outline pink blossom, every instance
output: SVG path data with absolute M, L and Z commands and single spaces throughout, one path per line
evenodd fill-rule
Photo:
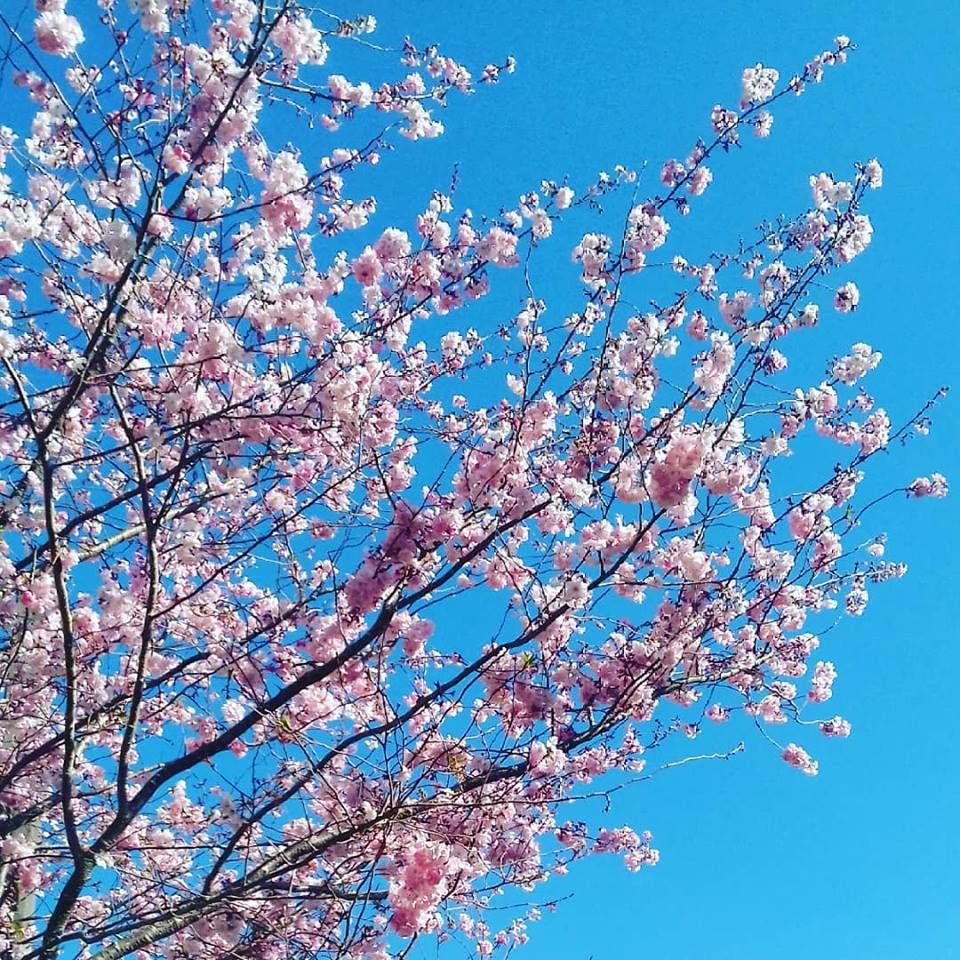
M 848 593 L 844 599 L 844 607 L 847 614 L 851 616 L 861 616 L 865 612 L 869 599 L 869 595 L 861 582 L 853 587 Z
M 865 215 L 858 214 L 845 223 L 838 236 L 838 254 L 841 261 L 847 263 L 865 251 L 872 239 L 873 229 L 870 219 Z
M 75 17 L 67 14 L 61 9 L 51 9 L 41 13 L 34 22 L 34 30 L 37 43 L 42 51 L 61 57 L 70 57 L 84 40 L 84 34 L 79 22 Z
M 765 723 L 780 724 L 786 723 L 788 719 L 781 709 L 781 698 L 775 695 L 771 694 L 761 700 L 757 707 L 757 714 Z
M 859 288 L 852 282 L 848 282 L 837 289 L 834 299 L 834 305 L 837 310 L 842 313 L 850 312 L 856 309 L 859 303 L 860 297 Z
M 766 110 L 761 110 L 756 116 L 754 124 L 754 133 L 757 138 L 765 138 L 769 136 L 772 130 L 774 119 L 772 114 Z
M 779 78 L 779 73 L 776 69 L 765 67 L 758 62 L 754 67 L 744 69 L 742 76 L 742 103 L 746 105 L 761 102 L 770 98 L 773 94 Z
M 554 198 L 555 207 L 559 210 L 563 210 L 569 208 L 574 198 L 574 191 L 566 186 L 559 188 Z
M 705 339 L 709 326 L 709 322 L 705 314 L 700 311 L 694 311 L 688 324 L 687 331 L 691 338 L 701 341 Z
M 663 184 L 670 188 L 674 187 L 684 176 L 686 172 L 684 165 L 680 160 L 669 160 L 664 163 L 660 173 L 660 179 Z
M 877 368 L 882 358 L 883 354 L 872 349 L 868 344 L 858 343 L 852 346 L 849 354 L 836 361 L 833 365 L 833 375 L 842 382 L 848 385 L 853 385 L 870 371 Z
M 584 235 L 580 242 L 574 249 L 571 257 L 582 264 L 583 270 L 581 278 L 585 284 L 595 287 L 601 287 L 606 283 L 605 274 L 611 242 L 610 237 L 603 234 L 588 233 Z
M 419 840 L 408 848 L 401 864 L 393 869 L 394 876 L 390 884 L 389 897 L 393 910 L 391 925 L 400 936 L 411 937 L 425 924 L 431 911 L 447 891 L 447 876 L 452 867 L 455 871 L 459 864 L 445 855 L 441 847 Z
M 837 675 L 834 665 L 828 661 L 819 661 L 816 665 L 811 682 L 811 689 L 807 695 L 809 700 L 821 704 L 832 697 L 832 685 Z
M 883 183 L 883 170 L 881 165 L 878 160 L 872 159 L 864 166 L 864 172 L 868 185 L 872 189 L 876 189 L 882 187 Z
M 531 219 L 531 230 L 534 236 L 539 239 L 544 239 L 550 236 L 553 230 L 553 223 L 548 213 L 543 210 L 537 210 L 533 215 Z
M 654 464 L 649 471 L 649 493 L 654 502 L 661 507 L 671 507 L 681 502 L 687 494 L 692 480 L 700 470 L 703 461 L 704 451 L 701 439 L 695 435 L 679 434 L 673 438 L 667 446 L 663 459 Z
M 714 703 L 709 706 L 705 713 L 706 717 L 716 723 L 721 723 L 727 721 L 730 715 L 728 710 L 718 704 Z
M 821 722 L 820 729 L 822 734 L 829 737 L 834 737 L 845 738 L 850 736 L 852 729 L 850 722 L 839 716 L 836 716 L 829 720 Z
M 492 227 L 481 239 L 477 245 L 477 253 L 480 258 L 493 263 L 498 266 L 507 267 L 515 265 L 517 261 L 516 249 L 517 245 L 517 235 L 498 227 Z
M 531 774 L 538 776 L 555 776 L 563 771 L 567 762 L 566 756 L 558 747 L 557 738 L 549 738 L 546 742 L 536 741 L 531 745 L 528 757 L 528 769 Z
M 917 498 L 928 497 L 941 498 L 946 496 L 948 492 L 948 484 L 946 479 L 941 473 L 934 473 L 929 477 L 924 476 L 915 479 L 907 489 L 909 494 Z
M 888 416 L 883 409 L 878 409 L 869 416 L 862 426 L 860 437 L 861 448 L 864 454 L 869 454 L 886 447 L 889 441 L 891 424 Z
M 784 750 L 782 754 L 783 760 L 793 767 L 810 776 L 815 776 L 818 772 L 818 765 L 803 748 L 794 743 L 790 743 Z
M 321 64 L 325 62 L 329 49 L 320 32 L 306 15 L 301 14 L 294 18 L 287 16 L 283 17 L 273 31 L 271 39 L 282 52 L 284 59 L 293 64 Z
M 481 957 L 524 942 L 523 907 L 501 925 L 499 907 L 552 896 L 533 888 L 591 853 L 615 853 L 631 871 L 658 862 L 651 835 L 605 823 L 556 822 L 566 808 L 637 777 L 662 735 L 694 738 L 738 711 L 764 725 L 817 725 L 826 737 L 849 734 L 847 721 L 806 715 L 832 696 L 836 671 L 826 658 L 839 611 L 859 617 L 878 584 L 905 574 L 855 522 L 875 493 L 863 476 L 895 431 L 882 406 L 857 387 L 881 356 L 863 343 L 829 362 L 829 376 L 787 384 L 786 371 L 812 369 L 802 343 L 819 310 L 804 298 L 872 242 L 865 200 L 884 175 L 873 160 L 846 181 L 824 173 L 811 181 L 816 210 L 773 217 L 749 245 L 717 248 L 709 232 L 670 230 L 669 210 L 685 216 L 712 179 L 712 157 L 737 144 L 743 123 L 766 136 L 779 75 L 760 63 L 744 72 L 742 115 L 720 106 L 646 196 L 638 173 L 618 165 L 579 191 L 549 178 L 500 206 L 471 211 L 441 180 L 422 207 L 380 223 L 403 169 L 388 170 L 398 140 L 439 136 L 439 113 L 456 92 L 473 93 L 471 73 L 435 45 L 403 40 L 401 77 L 366 38 L 375 21 L 250 0 L 102 0 L 69 18 L 65 0 L 36 0 L 38 50 L 71 55 L 87 30 L 110 66 L 14 72 L 10 91 L 26 105 L 0 133 L 0 348 L 4 418 L 0 423 L 0 632 L 17 642 L 0 644 L 0 800 L 14 811 L 43 810 L 42 829 L 15 830 L 1 842 L 9 883 L 47 892 L 22 937 L 40 946 L 55 907 L 63 938 L 88 937 L 92 950 L 121 949 L 134 926 L 140 957 L 308 956 L 379 960 L 458 935 Z M 550 235 L 576 220 L 573 257 L 585 289 L 573 299 L 546 274 Z M 74 788 L 50 806 L 63 776 L 64 689 L 76 694 Z M 333 49 L 375 70 L 374 82 L 315 69 Z M 844 37 L 789 84 L 797 92 L 847 55 Z M 70 883 L 69 820 L 97 870 Z M 909 497 L 945 495 L 946 479 L 937 473 L 911 483 Z M 793 743 L 783 760 L 812 775 L 817 763 Z M 460 321 L 456 312 L 493 291 L 496 302 Z M 480 82 L 506 79 L 510 58 L 486 67 Z M 524 272 L 498 292 L 499 270 L 524 261 Z M 168 907 L 192 922 L 171 929 Z M 927 430 L 928 409 L 905 426 Z
M 735 111 L 725 108 L 720 105 L 715 105 L 711 113 L 711 125 L 715 133 L 720 134 L 728 133 L 734 129 L 739 121 L 739 116 Z
M 375 286 L 382 276 L 383 268 L 375 250 L 368 246 L 359 257 L 354 260 L 352 266 L 352 273 L 358 283 L 365 287 Z
M 716 268 L 710 263 L 704 265 L 697 271 L 698 277 L 698 292 L 706 298 L 711 299 L 717 288 L 715 281 Z
M 727 334 L 723 332 L 715 332 L 711 338 L 712 344 L 710 352 L 700 365 L 694 370 L 694 381 L 709 399 L 714 399 L 722 393 L 733 366 L 736 355 L 735 350 Z
M 816 176 L 811 176 L 809 180 L 813 197 L 814 204 L 818 209 L 825 210 L 834 208 L 843 203 L 849 202 L 852 197 L 852 187 L 849 182 L 841 181 L 836 181 L 828 174 L 823 172 Z
M 631 228 L 630 235 L 631 242 L 642 252 L 650 252 L 661 246 L 666 240 L 666 236 L 670 229 L 669 225 L 652 204 L 644 204 L 633 207 L 628 216 L 628 222 Z
M 828 569 L 838 560 L 842 553 L 842 545 L 840 539 L 832 530 L 826 529 L 817 536 L 814 542 L 814 549 L 811 561 L 811 567 L 816 571 Z
M 704 193 L 713 179 L 712 171 L 701 163 L 693 172 L 690 176 L 687 185 L 688 192 L 694 196 L 700 196 Z
M 394 228 L 387 228 L 382 234 L 374 246 L 375 253 L 382 262 L 392 262 L 400 260 L 410 255 L 411 245 L 408 236 L 404 231 Z

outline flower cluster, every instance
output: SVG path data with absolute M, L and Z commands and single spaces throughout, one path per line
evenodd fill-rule
M 603 794 L 643 772 L 650 749 L 725 732 L 744 715 L 768 733 L 817 726 L 825 737 L 847 737 L 849 722 L 817 713 L 832 696 L 837 670 L 817 652 L 837 610 L 861 616 L 871 587 L 904 573 L 865 524 L 858 491 L 872 458 L 929 417 L 898 425 L 860 386 L 882 355 L 858 341 L 813 384 L 794 376 L 794 347 L 807 328 L 830 321 L 816 291 L 835 289 L 834 306 L 856 327 L 861 294 L 840 272 L 872 242 L 864 198 L 884 180 L 877 160 L 856 166 L 850 180 L 815 174 L 810 208 L 778 220 L 732 254 L 682 256 L 685 228 L 744 129 L 770 134 L 774 106 L 847 58 L 845 37 L 786 82 L 767 64 L 744 70 L 737 109 L 715 107 L 705 137 L 663 164 L 653 185 L 622 165 L 584 185 L 544 180 L 489 215 L 458 208 L 455 190 L 437 191 L 405 220 L 387 225 L 370 190 L 397 141 L 439 137 L 443 104 L 476 88 L 472 72 L 436 46 L 404 41 L 399 63 L 361 80 L 359 63 L 383 54 L 373 20 L 250 0 L 101 2 L 94 16 L 78 0 L 36 0 L 33 53 L 10 43 L 11 91 L 33 110 L 22 131 L 0 128 L 0 527 L 0 875 L 33 896 L 30 917 L 13 917 L 0 889 L 0 952 L 22 946 L 47 959 L 87 943 L 101 959 L 246 956 L 381 960 L 426 935 L 465 937 L 479 956 L 507 955 L 537 914 L 517 908 L 498 930 L 491 895 L 510 888 L 527 896 L 582 857 L 613 852 L 633 871 L 658 862 L 651 835 L 626 826 L 558 819 L 583 794 Z M 535 291 L 530 262 L 570 244 L 583 287 L 573 308 Z M 945 496 L 948 482 L 937 472 L 904 488 L 913 499 Z M 777 748 L 788 765 L 814 775 L 818 762 L 795 742 Z M 520 305 L 502 315 L 486 294 L 514 281 Z M 480 69 L 477 84 L 492 85 L 514 69 L 512 59 Z M 671 294 L 649 295 L 665 264 Z M 792 453 L 806 482 L 783 477 Z

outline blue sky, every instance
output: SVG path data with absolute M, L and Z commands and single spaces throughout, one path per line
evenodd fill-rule
M 476 4 L 358 2 L 337 12 L 376 14 L 377 41 L 391 46 L 409 32 L 419 45 L 433 41 L 474 68 L 515 55 L 517 73 L 471 99 L 453 98 L 441 140 L 402 146 L 369 179 L 381 205 L 376 225 L 410 226 L 413 212 L 458 168 L 457 206 L 494 214 L 547 177 L 582 186 L 619 161 L 635 168 L 649 160 L 651 191 L 662 159 L 685 155 L 698 135 L 706 135 L 713 103 L 736 103 L 742 67 L 761 61 L 790 75 L 844 32 L 859 45 L 849 64 L 802 97 L 779 105 L 772 136 L 714 164 L 715 181 L 666 252 L 727 248 L 764 218 L 806 207 L 809 176 L 824 170 L 846 175 L 853 161 L 879 156 L 887 173 L 885 189 L 867 197 L 876 232 L 873 245 L 846 275 L 861 286 L 861 307 L 851 318 L 834 315 L 790 357 L 798 385 L 818 383 L 825 359 L 861 339 L 885 354 L 866 384 L 897 421 L 946 383 L 956 392 L 938 407 L 931 436 L 870 466 L 879 489 L 940 469 L 958 489 L 947 501 L 888 501 L 868 528 L 889 533 L 888 558 L 909 564 L 908 579 L 872 589 L 868 614 L 831 633 L 823 652 L 841 672 L 830 708 L 853 721 L 853 738 L 834 744 L 809 733 L 803 741 L 820 760 L 820 776 L 809 779 L 788 768 L 758 736 L 730 762 L 690 764 L 616 795 L 607 821 L 653 830 L 663 858 L 657 868 L 630 875 L 618 858 L 593 858 L 536 895 L 538 899 L 571 897 L 532 928 L 526 960 L 617 960 L 625 954 L 679 960 L 752 960 L 776 954 L 777 960 L 947 960 L 960 957 L 960 835 L 954 826 L 960 797 L 952 657 L 960 611 L 956 541 L 960 532 L 960 377 L 953 347 L 952 278 L 960 276 L 960 246 L 955 227 L 960 191 L 953 168 L 960 151 L 960 29 L 947 3 L 764 2 L 747 0 L 726 4 L 480 2 Z M 558 305 L 578 290 L 566 243 L 558 240 L 538 256 L 538 293 Z M 504 291 L 479 310 L 515 308 L 517 289 L 501 274 Z M 368 77 L 335 56 L 328 66 L 357 80 Z M 394 77 L 395 63 L 378 58 L 379 70 Z M 438 948 L 442 958 L 462 955 L 451 945 Z M 708 750 L 725 743 L 718 732 Z
M 741 69 L 759 60 L 789 75 L 843 32 L 859 45 L 849 63 L 803 97 L 780 105 L 772 136 L 716 163 L 714 184 L 683 228 L 684 242 L 722 247 L 778 211 L 796 212 L 808 203 L 807 178 L 823 170 L 845 175 L 853 161 L 878 156 L 886 169 L 886 188 L 867 199 L 876 230 L 873 246 L 846 274 L 862 288 L 861 310 L 849 318 L 831 314 L 829 327 L 791 356 L 796 377 L 816 383 L 829 356 L 860 339 L 883 351 L 884 361 L 866 385 L 895 418 L 907 415 L 940 386 L 952 383 L 956 392 L 938 407 L 932 434 L 872 466 L 877 484 L 891 486 L 939 469 L 959 484 L 957 377 L 950 278 L 960 276 L 957 179 L 960 29 L 947 3 L 753 2 L 680 6 L 648 3 L 523 3 L 488 0 L 481 4 L 368 3 L 383 44 L 410 32 L 418 43 L 434 41 L 473 67 L 514 54 L 517 74 L 467 102 L 457 98 L 443 116 L 448 133 L 388 158 L 395 188 L 380 192 L 380 222 L 408 223 L 412 206 L 459 167 L 458 204 L 493 213 L 548 177 L 583 184 L 618 161 L 635 167 L 686 154 L 716 102 L 736 102 Z M 807 779 L 789 768 L 756 736 L 745 753 L 724 764 L 701 763 L 668 772 L 617 796 L 610 819 L 653 830 L 664 857 L 657 869 L 630 875 L 616 858 L 595 858 L 555 883 L 549 895 L 575 895 L 532 928 L 527 960 L 613 960 L 626 954 L 684 960 L 851 958 L 937 960 L 960 957 L 960 838 L 954 824 L 960 804 L 952 648 L 958 638 L 957 559 L 960 509 L 956 495 L 941 502 L 888 501 L 869 527 L 889 532 L 888 557 L 910 564 L 908 579 L 872 589 L 868 614 L 831 632 L 824 651 L 841 671 L 831 706 L 854 722 L 854 736 L 841 744 L 805 737 L 821 762 L 819 777 Z M 541 296 L 568 289 L 575 274 L 562 248 L 541 255 Z

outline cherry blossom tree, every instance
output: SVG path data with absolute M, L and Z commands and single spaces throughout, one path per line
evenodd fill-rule
M 927 426 L 931 402 L 897 425 L 859 385 L 882 355 L 858 342 L 816 383 L 791 383 L 787 355 L 811 327 L 861 308 L 859 290 L 841 271 L 871 243 L 865 201 L 884 176 L 877 160 L 854 164 L 847 179 L 814 174 L 810 208 L 768 224 L 734 251 L 691 262 L 669 248 L 670 231 L 712 184 L 712 158 L 772 130 L 772 107 L 820 82 L 853 48 L 844 36 L 789 78 L 762 64 L 745 69 L 738 103 L 716 106 L 690 151 L 646 178 L 623 166 L 587 185 L 545 181 L 500 211 L 458 210 L 454 191 L 436 192 L 407 223 L 375 224 L 376 200 L 352 186 L 376 176 L 387 191 L 394 145 L 439 136 L 446 101 L 498 83 L 514 61 L 470 70 L 433 46 L 381 46 L 371 17 L 344 19 L 285 0 L 72 0 L 37 0 L 34 8 L 3 15 L 5 88 L 24 122 L 0 128 L 0 858 L 0 952 L 7 957 L 383 958 L 405 954 L 419 937 L 462 937 L 483 957 L 524 942 L 550 875 L 592 853 L 617 853 L 632 871 L 658 862 L 649 832 L 577 819 L 580 802 L 642 777 L 650 749 L 733 717 L 802 773 L 816 774 L 814 736 L 847 737 L 851 724 L 826 708 L 836 673 L 819 640 L 840 614 L 862 614 L 870 585 L 904 573 L 860 521 L 885 496 L 944 496 L 947 481 L 933 473 L 880 497 L 857 495 L 870 459 Z M 535 258 L 570 258 L 560 227 L 590 219 L 572 252 L 581 298 L 556 316 L 528 278 Z M 508 314 L 470 306 L 513 274 L 528 291 Z M 370 83 L 329 73 L 358 49 L 378 59 L 383 76 Z M 645 288 L 675 290 L 644 308 Z

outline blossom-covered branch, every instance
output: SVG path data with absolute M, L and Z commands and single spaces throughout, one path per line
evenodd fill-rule
M 843 36 L 786 82 L 762 63 L 743 71 L 740 103 L 712 109 L 708 133 L 650 184 L 625 165 L 587 185 L 544 181 L 497 214 L 476 215 L 439 190 L 406 224 L 376 225 L 377 198 L 353 191 L 362 171 L 389 164 L 396 141 L 439 137 L 446 103 L 514 72 L 512 59 L 471 72 L 435 46 L 374 44 L 374 18 L 345 19 L 286 0 L 102 0 L 95 16 L 75 0 L 38 0 L 28 17 L 0 17 L 19 104 L 0 131 L 0 713 L 0 949 L 15 957 L 389 957 L 425 934 L 465 936 L 483 957 L 526 941 L 532 890 L 588 853 L 617 853 L 631 870 L 658 862 L 649 832 L 567 817 L 567 810 L 645 776 L 646 752 L 741 714 L 753 720 L 789 764 L 813 775 L 818 763 L 800 740 L 811 723 L 826 737 L 848 736 L 850 722 L 824 712 L 837 672 L 817 651 L 836 609 L 862 614 L 869 585 L 902 575 L 878 536 L 862 542 L 860 519 L 887 496 L 857 497 L 869 462 L 896 441 L 928 428 L 930 405 L 898 425 L 858 386 L 883 357 L 862 341 L 831 361 L 822 383 L 791 383 L 787 357 L 807 328 L 861 308 L 859 289 L 839 272 L 871 244 L 865 203 L 884 176 L 876 159 L 855 165 L 848 180 L 812 175 L 810 208 L 765 227 L 755 241 L 696 263 L 669 249 L 673 230 L 714 182 L 713 164 L 748 132 L 769 136 L 773 110 L 846 60 L 853 45 Z M 533 267 L 570 247 L 583 296 L 553 321 Z M 380 57 L 385 78 L 364 82 L 325 72 L 357 51 Z M 905 497 L 944 496 L 947 480 L 931 473 L 895 491 Z M 490 294 L 522 264 L 524 294 L 518 310 Z M 509 893 L 510 920 L 495 928 L 489 898 Z M 798 486 L 784 465 L 794 452 L 816 480 Z M 562 235 L 584 214 L 594 226 L 565 247 Z

